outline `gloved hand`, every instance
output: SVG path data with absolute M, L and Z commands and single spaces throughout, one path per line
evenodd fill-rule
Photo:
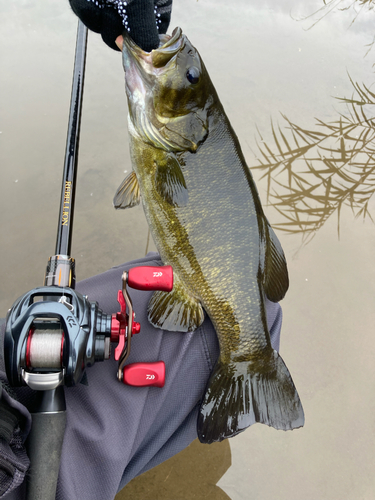
M 69 0 L 71 7 L 74 12 L 89 29 L 95 32 L 100 33 L 105 43 L 114 50 L 119 50 L 115 43 L 116 38 L 120 35 L 127 29 L 134 42 L 144 50 L 148 52 L 159 46 L 159 39 L 158 34 L 166 33 L 170 20 L 172 4 L 172 0 Z

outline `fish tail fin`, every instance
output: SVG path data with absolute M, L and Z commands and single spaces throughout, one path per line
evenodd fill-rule
M 290 430 L 304 426 L 304 414 L 300 399 L 289 372 L 284 362 L 277 352 L 274 350 L 267 362 L 250 363 L 246 362 L 225 364 L 219 359 L 211 376 L 208 385 L 200 410 L 198 421 L 198 438 L 203 443 L 210 443 L 234 436 L 256 422 L 263 423 L 278 429 Z

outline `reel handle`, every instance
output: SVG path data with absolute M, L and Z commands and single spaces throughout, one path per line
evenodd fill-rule
M 150 290 L 157 290 L 169 292 L 173 289 L 173 270 L 171 265 L 167 265 L 165 266 L 143 266 L 131 268 L 128 272 L 127 283 L 130 288 L 147 291 Z
M 120 311 L 112 315 L 111 324 L 111 342 L 118 342 L 115 352 L 115 360 L 119 361 L 117 379 L 127 385 L 140 386 L 152 386 L 163 387 L 165 380 L 165 365 L 163 361 L 159 361 L 152 363 L 135 363 L 125 366 L 125 363 L 130 353 L 131 337 L 135 334 L 139 333 L 141 328 L 140 324 L 136 322 L 131 299 L 127 291 L 127 286 L 131 288 L 145 291 L 150 290 L 156 290 L 170 292 L 173 288 L 173 270 L 171 266 L 141 266 L 132 268 L 123 274 L 123 289 L 118 291 L 118 300 L 120 307 Z
M 161 388 L 165 385 L 165 364 L 162 360 L 156 362 L 142 362 L 126 365 L 123 370 L 123 382 L 124 384 L 138 387 L 153 386 Z

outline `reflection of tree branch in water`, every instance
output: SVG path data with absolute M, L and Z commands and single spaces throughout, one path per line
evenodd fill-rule
M 351 22 L 350 26 L 355 22 L 358 17 L 363 11 L 367 12 L 375 8 L 375 0 L 323 0 L 323 6 L 316 11 L 309 15 L 299 20 L 304 21 L 310 19 L 314 19 L 317 15 L 318 17 L 308 29 L 310 29 L 314 26 L 335 9 L 342 11 L 353 9 L 355 13 L 354 17 Z M 375 37 L 374 35 L 372 42 L 366 46 L 370 47 L 365 55 L 367 55 L 372 48 L 375 42 Z
M 302 233 L 304 243 L 310 241 L 327 220 L 336 212 L 338 219 L 337 227 L 339 233 L 340 212 L 343 205 L 349 205 L 356 217 L 371 217 L 368 208 L 369 202 L 375 191 L 375 119 L 369 118 L 370 111 L 375 105 L 375 93 L 371 92 L 365 85 L 361 86 L 351 80 L 355 90 L 355 96 L 351 99 L 339 99 L 348 104 L 349 116 L 340 115 L 336 121 L 328 123 L 318 120 L 319 131 L 307 130 L 293 123 L 284 115 L 289 131 L 288 137 L 279 126 L 277 131 L 272 124 L 274 146 L 270 147 L 261 136 L 258 145 L 261 154 L 260 165 L 254 167 L 266 172 L 262 177 L 268 180 L 267 197 L 273 199 L 272 204 L 286 220 L 274 226 L 291 234 Z

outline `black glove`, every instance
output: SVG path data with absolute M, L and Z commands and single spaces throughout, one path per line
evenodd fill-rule
M 95 32 L 100 33 L 105 43 L 114 50 L 119 50 L 115 43 L 116 38 L 124 32 L 125 28 L 128 29 L 130 35 L 136 44 L 144 50 L 148 52 L 159 46 L 159 34 L 166 33 L 170 20 L 172 4 L 172 0 L 69 0 L 71 7 L 74 12 L 89 29 Z
M 29 463 L 24 443 L 31 426 L 31 416 L 24 406 L 19 403 L 16 395 L 8 384 L 6 380 L 3 351 L 5 324 L 5 320 L 0 319 L 0 498 L 17 488 L 24 480 Z

